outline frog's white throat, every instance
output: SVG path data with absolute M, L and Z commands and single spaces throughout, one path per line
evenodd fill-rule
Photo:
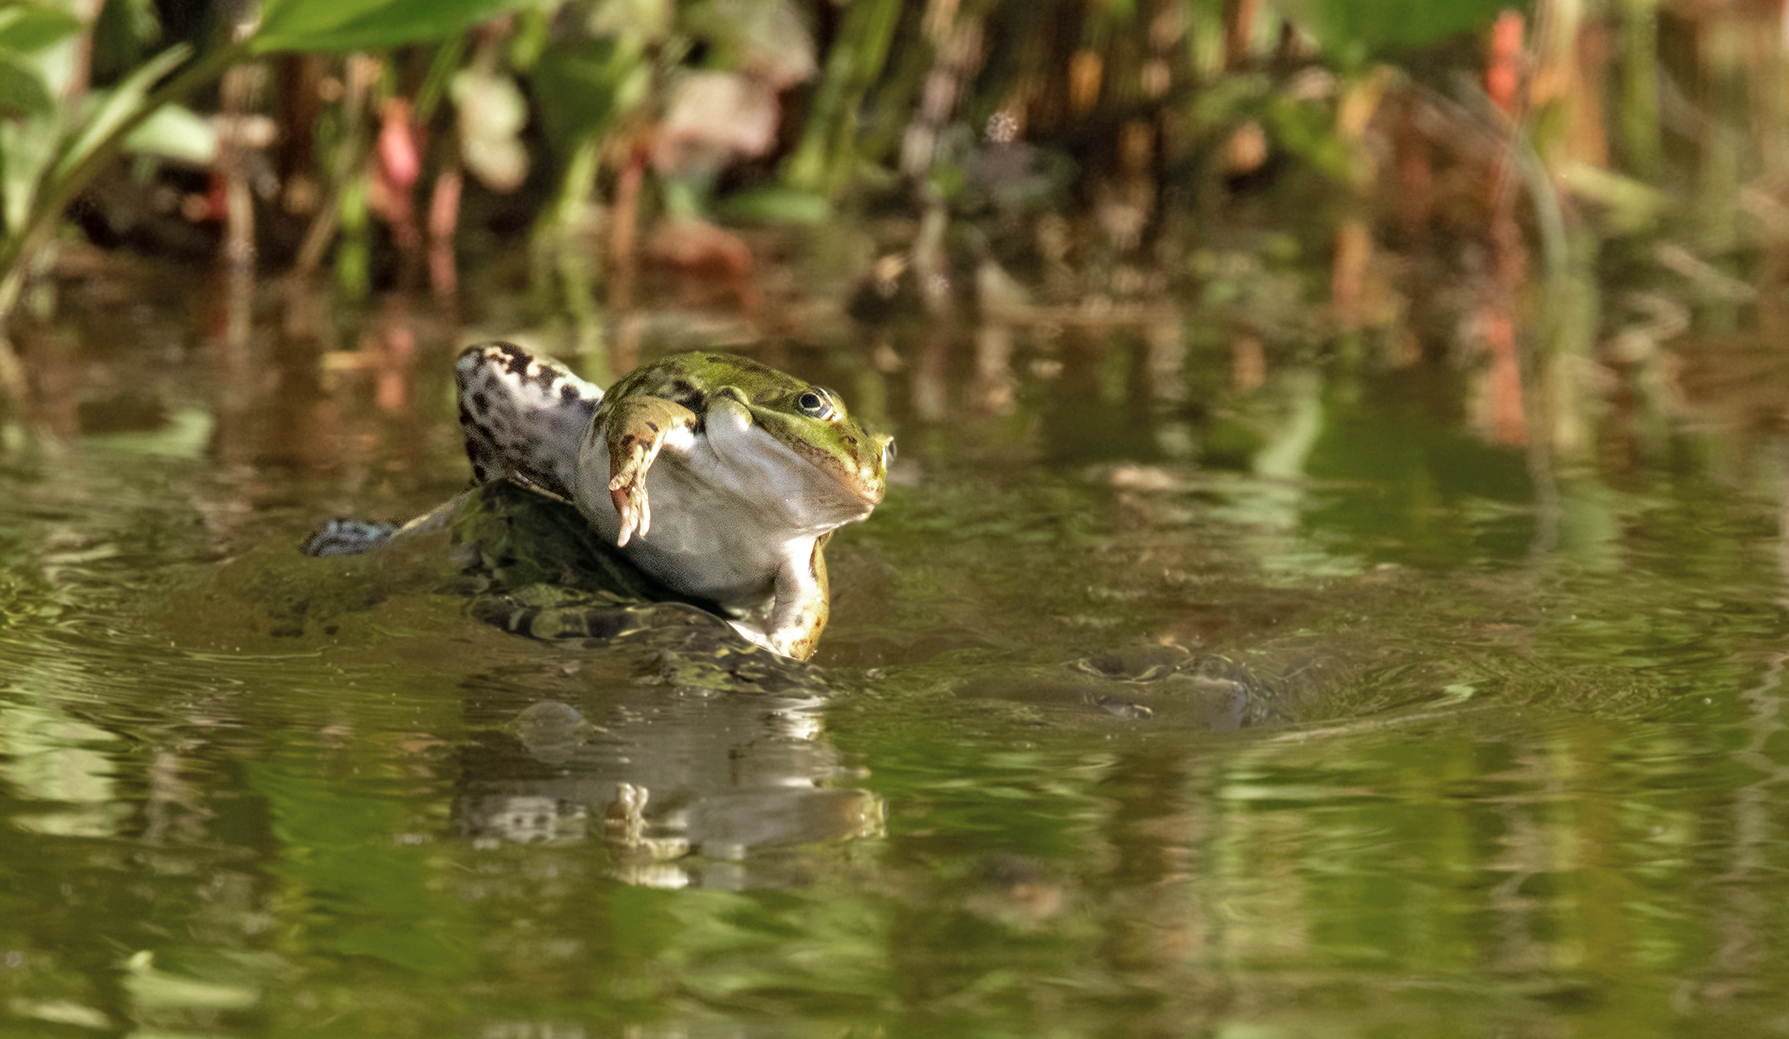
M 743 406 L 724 398 L 711 405 L 703 418 L 703 434 L 683 453 L 690 469 L 719 493 L 725 493 L 773 516 L 785 528 L 816 535 L 854 521 L 865 519 L 876 504 L 856 493 L 846 473 L 824 469 L 759 426 Z

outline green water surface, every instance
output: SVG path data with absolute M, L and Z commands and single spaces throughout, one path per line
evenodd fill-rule
M 813 667 L 731 668 L 697 629 L 648 632 L 603 645 L 516 637 L 484 623 L 443 535 L 368 559 L 308 560 L 295 551 L 307 528 L 340 511 L 398 517 L 457 490 L 466 477 L 451 419 L 452 335 L 424 336 L 392 397 L 370 370 L 323 377 L 272 348 L 248 377 L 194 343 L 145 361 L 72 347 L 96 399 L 124 384 L 156 406 L 118 433 L 14 412 L 0 441 L 0 1034 L 12 1036 L 1215 1036 L 1734 1036 L 1789 1032 L 1789 736 L 1782 721 L 1786 572 L 1784 442 L 1677 413 L 1622 453 L 1604 443 L 1572 466 L 1475 427 L 1454 374 L 1318 356 L 1275 360 L 1260 388 L 1229 386 L 1226 357 L 1180 334 L 1187 353 L 1165 370 L 1122 333 L 1075 348 L 1019 336 L 1006 405 L 977 394 L 969 342 L 954 345 L 940 413 L 911 367 L 884 371 L 853 345 L 784 348 L 767 358 L 834 385 L 903 451 L 887 503 L 832 544 L 836 616 Z

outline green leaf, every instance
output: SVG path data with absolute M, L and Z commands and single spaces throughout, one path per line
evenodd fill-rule
M 420 42 L 439 40 L 516 11 L 538 6 L 539 0 L 271 0 L 265 6 L 260 27 L 250 41 L 251 50 L 259 54 L 287 51 L 349 51 L 379 49 Z
M 40 115 L 49 113 L 55 105 L 53 95 L 43 80 L 36 63 L 8 50 L 0 49 L 0 117 L 23 115 Z
M 573 45 L 552 47 L 543 52 L 530 81 L 536 100 L 535 110 L 540 116 L 550 144 L 562 154 L 569 154 L 583 139 L 606 130 L 617 117 L 644 101 L 650 79 L 650 63 L 644 52 L 617 44 L 614 40 L 595 40 Z
M 90 80 L 102 83 L 114 82 L 163 45 L 163 35 L 156 9 L 156 0 L 105 0 L 91 29 L 89 40 Z
M 160 107 L 126 137 L 124 147 L 129 151 L 152 155 L 200 166 L 208 166 L 216 159 L 219 138 L 214 127 L 205 119 L 183 106 L 170 104 Z
M 9 237 L 21 234 L 29 221 L 43 173 L 53 159 L 62 134 L 62 120 L 58 111 L 54 109 L 42 116 L 26 120 L 0 120 L 0 200 L 3 204 L 4 223 Z
M 192 53 L 190 45 L 178 44 L 152 58 L 111 89 L 90 95 L 90 112 L 72 142 L 62 153 L 51 176 L 58 179 L 67 175 L 139 110 L 156 82 L 183 62 Z
M 822 194 L 783 187 L 771 186 L 744 191 L 727 197 L 718 206 L 719 214 L 730 220 L 814 226 L 824 223 L 832 217 L 830 200 Z
M 78 18 L 60 9 L 41 4 L 12 0 L 0 5 L 0 48 L 29 53 L 51 45 L 79 31 L 84 25 Z
M 1490 26 L 1502 9 L 1532 6 L 1517 0 L 1328 0 L 1275 0 L 1275 4 L 1293 24 L 1315 37 L 1327 51 L 1338 54 L 1354 50 L 1376 55 L 1386 51 L 1418 47 L 1461 33 L 1480 31 Z

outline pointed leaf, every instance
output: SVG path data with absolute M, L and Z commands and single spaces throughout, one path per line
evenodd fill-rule
M 155 83 L 185 60 L 192 48 L 185 44 L 179 44 L 150 59 L 107 92 L 97 92 L 89 99 L 93 104 L 83 124 L 72 142 L 63 152 L 51 176 L 59 179 L 68 174 L 137 112 Z
M 0 49 L 0 118 L 27 115 L 47 114 L 55 105 L 52 93 L 42 78 L 37 64 L 11 51 Z
M 41 49 L 55 43 L 80 30 L 84 25 L 78 18 L 62 10 L 47 5 L 15 1 L 0 6 L 0 48 L 27 53 Z
M 211 123 L 184 106 L 171 104 L 162 106 L 126 136 L 124 145 L 127 150 L 138 153 L 150 154 L 199 166 L 208 166 L 215 160 L 218 146 L 218 133 Z
M 259 30 L 250 41 L 251 50 L 261 54 L 295 50 L 339 52 L 386 48 L 447 37 L 515 11 L 539 6 L 539 0 L 277 0 L 266 5 Z
M 9 236 L 21 234 L 29 220 L 43 173 L 54 157 L 55 148 L 61 137 L 62 120 L 58 111 L 53 109 L 48 113 L 33 119 L 0 121 L 0 202 L 3 206 L 5 228 Z

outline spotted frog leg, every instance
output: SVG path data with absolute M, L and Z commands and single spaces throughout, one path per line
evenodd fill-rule
M 601 428 L 607 443 L 611 477 L 608 485 L 620 522 L 617 545 L 626 546 L 636 530 L 642 538 L 649 533 L 651 516 L 647 487 L 648 472 L 661 449 L 668 447 L 677 455 L 687 457 L 694 447 L 697 417 L 690 409 L 669 400 L 647 396 L 630 396 L 613 400 Z

